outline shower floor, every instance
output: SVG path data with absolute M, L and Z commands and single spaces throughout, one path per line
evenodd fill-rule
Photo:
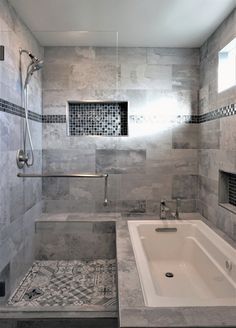
M 75 305 L 79 306 L 88 305 L 98 305 L 114 309 L 117 303 L 116 280 L 116 260 L 100 259 L 102 260 L 88 260 L 66 261 L 35 261 L 32 266 L 23 279 L 19 286 L 10 298 L 7 304 L 15 306 L 30 306 L 34 307 L 45 306 L 70 306 Z

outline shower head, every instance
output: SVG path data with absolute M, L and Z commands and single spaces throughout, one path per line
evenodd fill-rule
M 33 73 L 34 72 L 41 69 L 43 66 L 43 60 L 40 60 L 38 59 L 29 65 L 31 66 L 30 70 L 32 76 Z
M 29 51 L 25 49 L 20 48 L 19 51 L 21 56 L 22 53 L 24 53 L 28 54 L 32 61 L 34 62 L 40 60 Z
M 29 83 L 30 80 L 35 71 L 36 71 L 40 70 L 43 66 L 43 62 L 44 61 L 36 59 L 38 60 L 34 61 L 30 61 L 32 62 L 28 65 L 26 78 L 25 81 L 24 88 L 26 88 Z
M 32 54 L 30 51 L 23 49 L 20 48 L 20 56 L 23 52 L 24 53 L 28 54 L 31 60 L 27 68 L 27 73 L 25 81 L 24 88 L 26 88 L 34 72 L 40 70 L 43 66 L 43 60 L 41 60 Z

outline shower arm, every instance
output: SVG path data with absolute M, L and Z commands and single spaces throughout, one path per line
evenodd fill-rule
M 48 173 L 41 174 L 39 173 L 26 174 L 22 173 L 18 173 L 17 176 L 17 177 L 26 178 L 105 178 L 104 193 L 104 206 L 107 206 L 108 204 L 108 200 L 107 196 L 108 192 L 108 174 L 73 174 L 72 172 L 72 174 Z

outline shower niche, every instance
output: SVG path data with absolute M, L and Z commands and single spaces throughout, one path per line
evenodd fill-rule
M 219 173 L 219 205 L 234 213 L 236 213 L 236 173 L 228 172 L 227 172 L 220 170 Z
M 68 101 L 67 106 L 67 134 L 70 136 L 107 136 L 111 137 L 128 136 L 128 102 L 126 101 Z

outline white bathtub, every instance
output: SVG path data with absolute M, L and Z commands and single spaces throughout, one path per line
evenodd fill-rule
M 218 306 L 236 306 L 236 250 L 232 247 L 220 237 L 216 233 L 200 220 L 196 220 L 164 221 L 158 220 L 156 221 L 129 221 L 128 225 L 143 293 L 146 306 L 157 307 Z M 161 228 L 174 228 L 178 231 L 155 231 Z M 173 274 L 173 277 L 166 277 L 166 273 Z M 228 270 L 226 267 L 226 261 L 228 261 Z

